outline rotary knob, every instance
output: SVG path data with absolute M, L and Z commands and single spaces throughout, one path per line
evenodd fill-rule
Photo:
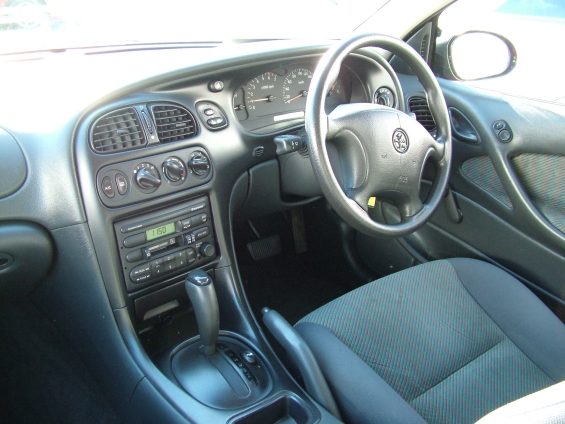
M 210 163 L 208 157 L 204 152 L 200 151 L 195 151 L 197 152 L 192 153 L 189 160 L 188 165 L 190 169 L 193 174 L 199 177 L 204 177 L 209 173 L 210 169 Z
M 212 244 L 208 243 L 204 243 L 201 247 L 200 250 L 200 254 L 204 257 L 211 257 L 215 255 L 215 248 Z
M 182 183 L 186 177 L 187 172 L 184 164 L 179 158 L 175 157 L 169 157 L 163 162 L 162 169 L 163 173 L 168 181 L 171 183 Z
M 147 192 L 153 192 L 160 186 L 161 182 L 160 176 L 155 166 L 149 163 L 142 163 L 137 166 L 134 170 L 135 181 L 137 185 L 142 191 Z

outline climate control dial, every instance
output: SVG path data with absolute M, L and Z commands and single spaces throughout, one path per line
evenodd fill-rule
M 133 172 L 134 176 L 134 180 L 138 188 L 144 193 L 151 193 L 155 191 L 161 184 L 161 178 L 158 171 L 155 166 L 150 163 L 141 163 L 135 167 Z
M 210 171 L 210 162 L 208 157 L 205 152 L 199 151 L 195 151 L 189 156 L 188 166 L 193 174 L 198 177 L 203 178 L 207 176 Z
M 175 185 L 180 185 L 186 179 L 187 171 L 186 167 L 182 161 L 182 160 L 177 157 L 169 157 L 162 163 L 162 171 L 165 177 L 170 184 Z

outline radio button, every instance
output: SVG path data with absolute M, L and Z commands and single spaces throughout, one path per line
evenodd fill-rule
M 176 263 L 174 254 L 170 254 L 172 255 L 168 255 L 163 258 L 163 263 L 164 269 L 166 273 L 172 272 L 176 270 Z
M 203 214 L 200 214 L 191 218 L 191 225 L 194 227 L 203 224 L 207 222 L 207 214 L 205 213 L 201 213 Z
M 184 267 L 188 266 L 188 261 L 187 252 L 188 251 L 185 250 L 174 253 L 175 261 L 178 269 L 184 268 Z
M 210 230 L 209 227 L 203 227 L 195 232 L 194 235 L 196 240 L 199 240 L 206 237 L 210 234 Z
M 151 262 L 152 276 L 154 277 L 158 277 L 165 274 L 163 262 L 163 258 L 159 258 L 152 261 Z
M 190 229 L 193 224 L 191 218 L 187 218 L 189 219 L 183 219 L 185 220 L 180 221 L 182 226 L 182 230 Z
M 185 244 L 188 245 L 194 243 L 195 243 L 196 239 L 195 240 L 195 236 L 193 233 L 189 233 L 184 235 L 185 240 Z
M 152 269 L 151 264 L 147 263 L 138 266 L 132 269 L 130 273 L 130 279 L 135 283 L 140 283 L 149 280 L 152 276 Z
M 143 231 L 143 233 L 139 233 L 128 237 L 123 241 L 123 245 L 128 248 L 139 246 L 145 243 L 146 239 L 146 235 Z
M 196 252 L 193 248 L 189 248 L 188 250 L 187 248 L 188 263 L 189 265 L 195 262 L 196 260 Z
M 142 260 L 143 258 L 143 254 L 142 250 L 136 250 L 128 253 L 126 257 L 127 262 L 132 263 L 138 262 Z

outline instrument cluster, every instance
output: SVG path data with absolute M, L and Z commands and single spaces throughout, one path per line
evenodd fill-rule
M 306 103 L 315 64 L 297 64 L 269 70 L 255 77 L 239 88 L 233 96 L 233 106 L 236 117 L 245 128 L 251 131 L 271 127 L 276 128 L 286 124 L 290 125 L 304 120 Z M 326 113 L 330 113 L 336 106 L 349 102 L 351 98 L 352 85 L 350 72 L 346 67 L 342 67 L 340 74 L 327 94 L 326 103 Z

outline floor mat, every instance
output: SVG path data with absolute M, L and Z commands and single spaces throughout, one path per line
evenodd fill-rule
M 0 421 L 19 423 L 79 423 L 84 424 L 105 423 L 119 423 L 118 418 L 96 382 L 78 356 L 68 345 L 55 327 L 30 302 L 0 304 L 0 405 Z
M 292 227 L 292 221 L 289 214 L 276 214 L 253 221 L 253 228 L 245 221 L 237 222 L 234 228 L 234 238 L 239 269 L 248 300 L 256 317 L 262 323 L 260 311 L 265 306 L 277 311 L 292 324 L 296 322 L 310 312 L 352 289 L 335 281 L 331 281 L 323 275 L 318 265 L 314 265 L 310 251 L 296 255 Z M 266 259 L 254 261 L 247 247 L 248 243 L 256 241 L 259 234 L 264 239 L 275 236 L 280 240 L 280 254 Z

